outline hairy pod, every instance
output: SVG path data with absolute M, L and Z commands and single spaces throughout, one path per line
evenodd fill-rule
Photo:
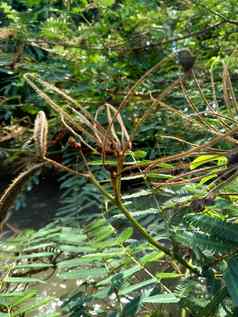
M 47 145 L 48 128 L 48 124 L 46 116 L 44 112 L 42 111 L 40 111 L 37 115 L 35 121 L 34 128 L 34 132 L 33 137 L 35 142 L 36 150 L 36 154 L 38 158 L 44 159 L 47 153 L 48 143 Z

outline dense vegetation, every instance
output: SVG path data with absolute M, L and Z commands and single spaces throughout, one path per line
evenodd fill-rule
M 238 164 L 237 89 L 237 55 L 238 25 L 236 0 L 220 1 L 93 0 L 6 0 L 0 2 L 0 125 L 0 175 L 13 179 L 0 197 L 1 254 L 0 295 L 0 317 L 19 316 L 102 316 L 127 317 L 134 316 L 229 317 L 238 315 L 238 233 L 237 168 Z M 9 215 L 23 204 L 32 187 L 51 175 L 52 171 L 56 173 L 61 191 L 61 207 L 54 212 L 54 220 L 39 230 L 25 230 L 6 239 L 4 231 L 10 226 Z M 57 295 L 41 296 L 40 284 L 52 282 L 52 276 L 65 282 L 76 281 L 76 286 L 58 300 Z

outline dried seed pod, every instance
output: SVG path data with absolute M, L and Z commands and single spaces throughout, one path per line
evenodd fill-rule
M 182 67 L 185 73 L 191 70 L 195 62 L 196 58 L 191 52 L 189 49 L 185 48 L 180 50 L 176 53 L 178 62 Z
M 48 128 L 48 124 L 46 116 L 44 112 L 42 111 L 40 111 L 37 115 L 35 121 L 34 128 L 34 132 L 33 137 L 35 142 L 36 148 L 36 153 L 38 158 L 44 159 L 47 153 L 48 143 L 47 145 Z
M 8 39 L 6 38 L 14 37 L 16 34 L 16 30 L 6 27 L 2 27 L 0 30 L 0 39 L 3 40 Z

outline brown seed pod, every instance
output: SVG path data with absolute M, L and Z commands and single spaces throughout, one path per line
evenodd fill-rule
M 178 62 L 182 67 L 185 73 L 191 70 L 195 62 L 196 58 L 191 52 L 189 49 L 185 48 L 180 50 L 176 53 Z
M 34 132 L 33 137 L 35 142 L 36 148 L 36 154 L 38 158 L 44 159 L 47 153 L 48 143 L 47 145 L 48 128 L 48 124 L 47 119 L 44 112 L 42 111 L 40 111 L 37 115 L 35 121 L 34 128 Z

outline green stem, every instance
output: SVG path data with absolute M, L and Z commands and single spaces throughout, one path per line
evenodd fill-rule
M 152 237 L 147 231 L 133 216 L 129 211 L 123 204 L 120 199 L 117 198 L 115 201 L 118 207 L 130 222 L 135 229 L 140 232 L 143 237 L 154 246 L 159 250 L 163 252 L 174 259 L 192 272 L 198 274 L 198 271 L 187 262 L 181 257 L 178 255 L 172 253 L 169 249 L 164 246 L 159 242 Z
M 104 188 L 97 180 L 93 174 L 91 173 L 90 172 L 88 179 L 89 177 L 89 179 L 98 189 L 103 195 L 104 196 L 113 203 L 115 204 L 115 200 L 113 196 L 106 190 Z
M 121 200 L 120 195 L 120 179 L 118 179 L 120 176 L 120 172 L 115 179 L 116 186 L 115 187 L 115 197 L 109 193 L 104 188 L 97 180 L 94 175 L 90 172 L 86 174 L 79 173 L 59 163 L 45 157 L 45 159 L 48 163 L 60 169 L 78 176 L 83 176 L 89 179 L 98 189 L 103 195 L 105 197 L 115 205 L 117 206 L 130 222 L 134 229 L 135 229 L 149 242 L 159 250 L 163 252 L 167 255 L 181 264 L 195 274 L 199 274 L 199 272 L 181 257 L 173 253 L 167 248 L 154 239 L 147 231 L 133 216 L 129 211 L 124 205 Z
M 151 236 L 143 226 L 138 222 L 124 205 L 121 200 L 120 195 L 120 193 L 116 192 L 115 194 L 115 198 L 102 187 L 100 183 L 96 180 L 95 176 L 91 173 L 89 177 L 89 178 L 94 185 L 100 190 L 103 195 L 107 198 L 114 204 L 117 206 L 130 222 L 133 228 L 137 230 L 147 241 L 159 250 L 163 252 L 170 257 L 175 260 L 195 274 L 199 274 L 198 270 L 193 267 L 181 257 L 178 255 L 174 254 L 167 248 L 160 243 Z M 118 189 L 118 185 L 114 187 Z
M 187 317 L 187 313 L 185 309 L 182 308 L 181 313 L 181 317 Z

